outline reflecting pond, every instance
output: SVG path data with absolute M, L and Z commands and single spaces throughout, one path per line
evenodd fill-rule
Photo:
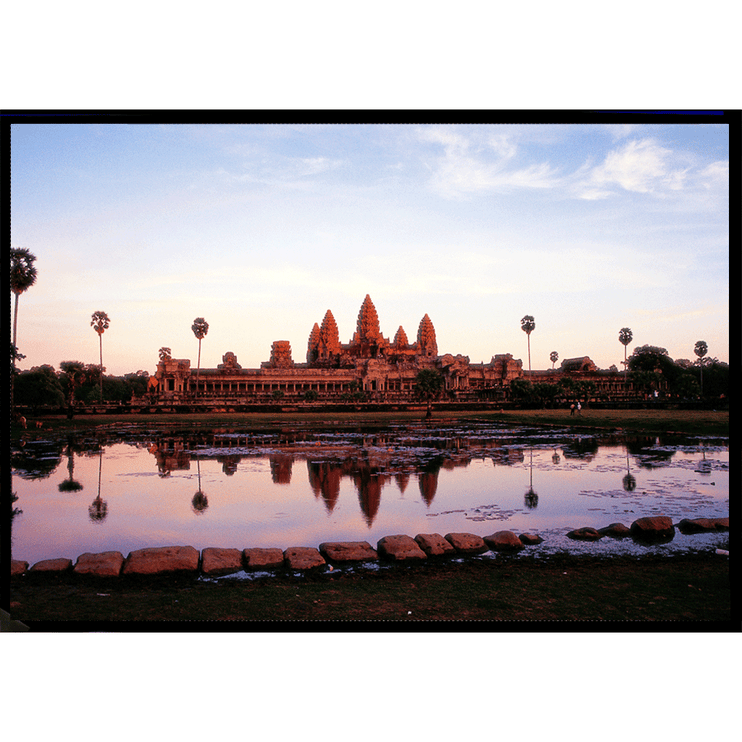
M 125 555 L 133 549 L 174 544 L 244 548 L 261 547 L 317 546 L 324 541 L 365 540 L 374 546 L 383 535 L 467 531 L 483 536 L 501 529 L 541 534 L 546 542 L 526 551 L 545 554 L 560 550 L 623 553 L 639 548 L 630 541 L 605 538 L 592 544 L 567 540 L 566 532 L 585 525 L 600 528 L 619 521 L 627 525 L 639 517 L 661 514 L 674 518 L 729 517 L 729 446 L 726 438 L 577 433 L 573 429 L 505 426 L 472 419 L 392 424 L 346 423 L 270 425 L 257 429 L 231 427 L 204 429 L 170 426 L 117 425 L 55 438 L 29 439 L 13 448 L 11 463 L 18 510 L 12 525 L 12 557 L 30 562 L 117 549 Z M 680 550 L 711 547 L 727 534 L 679 535 L 659 549 Z

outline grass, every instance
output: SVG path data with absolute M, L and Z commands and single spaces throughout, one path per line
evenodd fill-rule
M 415 629 L 491 630 L 513 624 L 540 622 L 536 628 L 553 628 L 549 622 L 601 622 L 601 629 L 627 630 L 634 623 L 647 629 L 647 622 L 662 622 L 662 630 L 697 628 L 720 628 L 732 619 L 728 558 L 713 554 L 691 554 L 677 557 L 611 558 L 556 556 L 546 560 L 498 557 L 494 560 L 472 560 L 346 573 L 300 576 L 282 575 L 254 580 L 224 580 L 208 583 L 189 578 L 117 578 L 105 580 L 42 577 L 14 579 L 11 586 L 12 617 L 35 630 L 78 630 L 90 628 L 128 630 L 155 622 L 150 628 L 183 621 L 182 629 L 300 631 L 308 628 L 384 630 L 391 621 L 399 631 L 403 622 Z
M 498 412 L 476 411 L 434 412 L 430 425 L 443 421 L 477 419 L 510 424 L 555 425 L 581 429 L 621 429 L 627 432 L 661 433 L 672 432 L 695 435 L 729 436 L 729 411 L 648 409 L 634 410 L 594 410 L 586 407 L 580 415 L 571 416 L 568 410 L 514 410 Z M 12 436 L 16 438 L 22 435 L 44 435 L 45 431 L 60 431 L 88 429 L 101 426 L 132 425 L 169 425 L 206 427 L 221 426 L 248 426 L 259 428 L 278 423 L 282 425 L 298 422 L 330 424 L 334 421 L 342 423 L 382 423 L 394 421 L 423 421 L 423 412 L 331 412 L 277 413 L 136 414 L 126 415 L 80 415 L 70 420 L 63 416 L 46 416 L 39 419 L 42 425 L 41 430 L 31 426 L 24 432 L 16 425 L 12 425 Z

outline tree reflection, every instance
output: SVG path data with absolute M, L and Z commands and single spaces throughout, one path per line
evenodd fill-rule
M 108 506 L 106 501 L 102 500 L 101 495 L 101 484 L 102 466 L 103 448 L 101 447 L 99 454 L 99 466 L 98 489 L 98 495 L 88 509 L 90 519 L 95 523 L 101 523 L 107 517 L 108 511 Z
M 711 472 L 711 461 L 706 460 L 705 451 L 705 447 L 702 443 L 701 446 L 702 460 L 698 462 L 698 467 L 697 471 L 704 475 L 709 475 Z
M 67 468 L 68 470 L 68 478 L 57 485 L 60 492 L 75 492 L 83 489 L 83 484 L 73 479 L 74 463 L 73 445 L 74 439 L 70 434 L 67 439 L 67 446 L 66 453 L 68 460 Z
M 192 510 L 198 515 L 203 514 L 208 507 L 208 499 L 201 489 L 200 464 L 200 460 L 196 459 L 197 466 L 198 486 L 198 490 L 194 495 L 192 499 Z
M 530 473 L 529 488 L 524 496 L 524 503 L 528 509 L 535 509 L 538 505 L 538 501 L 539 497 L 533 488 L 533 451 L 532 447 L 529 451 L 530 455 L 530 463 L 529 467 Z
M 633 492 L 636 487 L 636 480 L 630 471 L 629 452 L 627 446 L 626 451 L 626 456 L 627 474 L 623 478 L 623 489 L 627 492 Z

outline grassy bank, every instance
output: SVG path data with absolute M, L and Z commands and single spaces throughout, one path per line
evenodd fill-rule
M 580 415 L 571 416 L 569 410 L 514 410 L 498 412 L 471 411 L 434 412 L 430 425 L 458 420 L 478 419 L 515 425 L 555 425 L 581 429 L 599 429 L 654 433 L 676 432 L 694 435 L 729 435 L 729 410 L 720 411 L 651 409 L 647 410 L 596 410 L 585 408 Z M 285 425 L 295 422 L 332 424 L 333 420 L 343 423 L 361 422 L 422 421 L 424 412 L 324 412 L 312 412 L 168 414 L 94 415 L 80 415 L 70 420 L 63 416 L 45 416 L 37 419 L 42 428 L 35 428 L 36 420 L 30 420 L 28 428 L 24 432 L 16 423 L 12 427 L 12 434 L 17 438 L 20 434 L 39 436 L 48 431 L 84 430 L 100 426 L 133 425 L 169 425 L 209 427 L 261 427 L 278 424 Z
M 305 630 L 309 628 L 336 630 L 344 626 L 351 630 L 400 630 L 402 623 L 411 623 L 410 629 L 441 628 L 429 622 L 446 622 L 451 630 L 488 630 L 507 627 L 506 623 L 484 625 L 475 622 L 540 622 L 535 628 L 570 628 L 542 622 L 605 622 L 591 628 L 625 631 L 631 628 L 673 630 L 732 628 L 712 623 L 730 621 L 732 617 L 728 558 L 713 554 L 693 554 L 679 557 L 612 558 L 561 556 L 546 560 L 501 558 L 487 562 L 474 560 L 335 575 L 277 576 L 253 581 L 224 579 L 212 584 L 184 578 L 151 578 L 86 581 L 70 577 L 57 580 L 46 578 L 14 580 L 11 587 L 11 616 L 35 630 L 136 629 L 139 622 L 191 622 L 177 628 L 185 630 Z M 645 622 L 663 622 L 652 627 Z

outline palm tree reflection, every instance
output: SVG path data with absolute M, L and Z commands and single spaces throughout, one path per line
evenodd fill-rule
M 101 523 L 107 517 L 108 509 L 107 501 L 102 500 L 101 495 L 101 479 L 102 467 L 103 447 L 101 446 L 99 454 L 99 466 L 98 489 L 98 493 L 96 498 L 88 508 L 89 516 L 92 522 L 97 523 Z
M 636 481 L 635 477 L 631 474 L 630 470 L 629 455 L 628 446 L 626 449 L 626 454 L 627 474 L 623 478 L 623 489 L 627 492 L 633 492 L 636 487 Z
M 73 447 L 73 436 L 69 435 L 67 440 L 68 474 L 68 479 L 62 481 L 58 486 L 59 492 L 75 492 L 83 489 L 83 485 L 79 482 L 73 479 L 74 460 Z
M 533 462 L 533 450 L 531 447 L 530 452 L 530 463 L 529 467 L 530 473 L 530 477 L 529 488 L 524 496 L 524 502 L 527 508 L 534 509 L 538 506 L 538 495 L 533 488 L 533 478 L 532 474 Z
M 192 510 L 198 515 L 203 514 L 208 507 L 208 499 L 201 489 L 200 467 L 200 463 L 199 459 L 196 459 L 197 464 L 198 482 L 198 490 L 194 495 L 192 499 Z

